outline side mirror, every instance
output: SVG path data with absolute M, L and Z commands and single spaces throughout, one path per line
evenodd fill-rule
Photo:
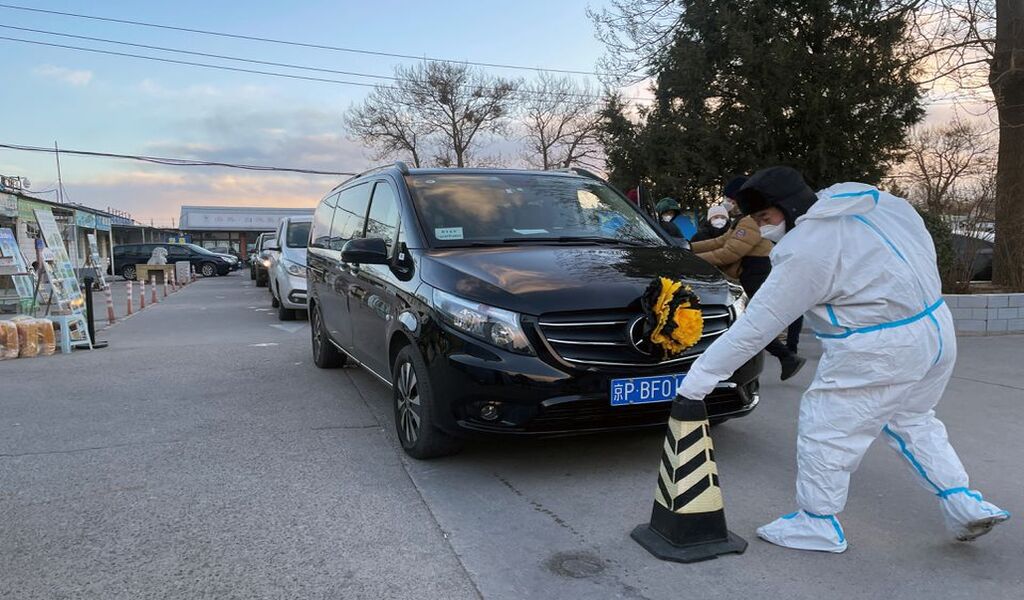
M 264 245 L 264 252 L 269 251 L 277 251 L 277 252 L 281 251 L 281 249 L 279 245 L 278 246 L 276 242 L 277 241 Z
M 387 246 L 384 240 L 380 238 L 365 238 L 363 239 L 353 239 L 346 242 L 341 251 L 341 260 L 346 263 L 367 264 L 386 264 L 388 261 L 388 251 Z

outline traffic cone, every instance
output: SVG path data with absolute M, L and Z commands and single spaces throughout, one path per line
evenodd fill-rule
M 133 314 L 133 282 L 130 280 L 127 281 L 126 290 L 127 301 L 126 308 L 126 316 Z
M 168 295 L 168 276 L 165 270 L 162 277 L 162 286 L 163 296 L 165 299 Z
M 191 268 L 191 282 L 195 282 L 196 280 L 196 273 L 194 265 L 192 265 Z
M 107 311 L 108 321 L 108 325 L 112 325 L 116 322 L 113 299 L 112 294 L 111 286 L 107 285 L 105 289 L 105 299 Z
M 153 305 L 159 302 L 157 292 L 157 287 L 155 274 L 151 274 L 151 278 L 150 282 L 151 286 L 151 301 Z
M 140 279 L 140 311 L 146 307 L 146 284 L 145 279 Z
M 721 490 L 709 430 L 706 407 L 704 402 L 677 397 L 673 403 L 661 460 L 659 477 L 650 523 L 637 526 L 632 532 L 632 538 L 659 559 L 680 562 L 693 562 L 715 558 L 720 554 L 745 552 L 747 542 L 727 529 Z
M 173 293 L 177 291 L 176 279 L 174 271 L 170 271 L 170 277 L 171 293 Z

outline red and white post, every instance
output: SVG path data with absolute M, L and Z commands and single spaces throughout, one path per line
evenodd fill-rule
M 170 272 L 170 278 L 171 292 L 173 293 L 177 291 L 177 287 L 176 280 L 175 270 L 172 269 Z
M 133 283 L 131 280 L 127 280 L 126 284 L 126 297 L 127 301 L 126 306 L 126 316 L 133 314 Z
M 146 283 L 145 279 L 140 279 L 140 311 L 146 307 Z
M 107 285 L 105 289 L 105 299 L 107 310 L 108 321 L 108 325 L 112 325 L 116 322 L 113 299 L 111 286 Z
M 191 264 L 191 282 L 195 282 L 196 280 L 196 273 L 195 266 Z
M 168 280 L 169 278 L 165 270 L 162 275 L 162 288 L 163 296 L 165 299 L 168 295 Z
M 157 287 L 155 274 L 151 274 L 150 285 L 151 283 L 151 303 L 155 304 L 159 302 L 157 292 Z

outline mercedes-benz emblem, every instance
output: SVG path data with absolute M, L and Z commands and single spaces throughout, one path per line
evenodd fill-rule
M 644 330 L 645 320 L 644 316 L 640 316 L 633 321 L 629 327 L 629 333 L 630 341 L 634 348 L 640 353 L 646 356 L 654 356 L 654 348 L 652 343 L 644 337 Z

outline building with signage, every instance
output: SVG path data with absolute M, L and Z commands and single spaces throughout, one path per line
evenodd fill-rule
M 190 236 L 193 243 L 212 250 L 227 251 L 244 259 L 253 249 L 257 236 L 261 233 L 275 230 L 283 217 L 298 215 L 312 215 L 315 207 L 300 208 L 186 206 L 181 206 L 179 228 L 183 234 Z

